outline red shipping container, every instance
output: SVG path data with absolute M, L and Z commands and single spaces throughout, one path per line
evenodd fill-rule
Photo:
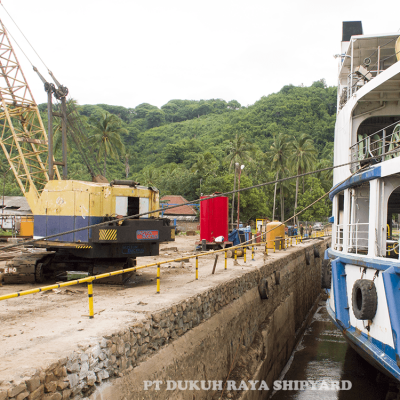
M 214 197 L 200 202 L 200 240 L 204 239 L 212 243 L 216 237 L 223 236 L 225 241 L 228 241 L 228 197 Z M 201 196 L 202 199 L 208 196 Z

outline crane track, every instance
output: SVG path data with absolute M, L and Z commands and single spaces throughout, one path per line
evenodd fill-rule
M 11 260 L 7 261 L 6 265 L 4 269 L 3 282 L 7 284 L 24 283 L 33 283 L 37 282 L 39 283 L 43 281 L 43 277 L 42 270 L 43 263 L 39 262 L 53 253 L 54 252 L 47 252 L 43 251 L 45 252 L 25 254 L 15 257 Z
M 55 272 L 66 271 L 74 269 L 73 264 L 66 265 L 62 263 L 62 260 L 58 259 L 56 252 L 52 251 L 41 251 L 43 252 L 23 254 L 17 256 L 7 262 L 4 269 L 3 280 L 4 284 L 41 283 L 48 279 L 55 279 L 56 275 Z M 135 259 L 127 259 L 123 261 L 103 262 L 99 260 L 92 264 L 85 263 L 85 267 L 77 269 L 87 270 L 90 275 L 94 275 L 101 274 L 123 269 L 127 267 L 132 267 L 136 265 Z M 136 271 L 103 279 L 98 283 L 109 284 L 123 284 L 135 275 Z M 80 261 L 76 260 L 77 264 Z

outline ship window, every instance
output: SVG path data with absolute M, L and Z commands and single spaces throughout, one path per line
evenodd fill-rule
M 339 194 L 339 201 L 338 199 L 339 203 L 338 205 L 339 209 L 339 212 L 344 210 L 344 196 L 343 194 Z
M 334 217 L 337 222 L 336 243 L 337 247 L 336 247 L 339 251 L 343 250 L 343 231 L 344 209 L 344 194 L 342 193 L 338 195 L 338 202 L 337 215 Z
M 387 228 L 386 241 L 386 253 L 387 257 L 399 259 L 399 242 L 400 236 L 399 232 L 400 214 L 400 187 L 397 187 L 391 194 L 388 200 Z

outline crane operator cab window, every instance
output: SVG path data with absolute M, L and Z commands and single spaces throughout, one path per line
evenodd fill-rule
M 129 197 L 117 196 L 115 204 L 115 215 L 127 216 L 138 215 L 136 214 L 144 213 L 149 211 L 149 198 Z M 144 215 L 139 218 L 149 218 L 149 215 Z M 136 217 L 134 218 L 136 219 L 140 217 Z

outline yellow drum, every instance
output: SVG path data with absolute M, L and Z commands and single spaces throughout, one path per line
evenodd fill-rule
M 285 246 L 284 242 L 285 234 L 285 225 L 278 221 L 274 221 L 272 222 L 267 224 L 266 228 L 267 232 L 267 248 L 272 249 L 275 247 L 275 240 L 282 239 L 281 242 L 281 248 L 282 250 Z M 279 247 L 279 242 L 278 244 L 278 249 Z
M 21 217 L 20 230 L 20 236 L 32 236 L 33 238 L 34 226 L 34 221 L 33 216 L 31 217 Z

